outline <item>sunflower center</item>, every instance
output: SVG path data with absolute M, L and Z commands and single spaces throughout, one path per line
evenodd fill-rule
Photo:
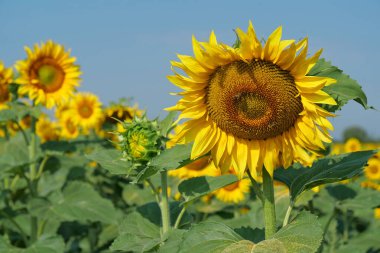
M 33 63 L 30 69 L 30 76 L 33 82 L 37 84 L 39 88 L 44 90 L 46 92 L 54 92 L 60 89 L 64 82 L 65 78 L 65 74 L 61 67 L 57 64 L 56 60 L 49 58 L 41 58 Z
M 76 128 L 72 121 L 69 119 L 66 121 L 66 126 L 67 130 L 70 134 L 74 134 L 76 132 Z
M 232 191 L 238 188 L 239 186 L 239 182 L 236 182 L 234 183 L 224 187 L 225 190 L 228 191 Z
M 295 84 L 294 79 L 289 72 L 284 70 L 272 63 L 260 60 L 253 60 L 248 63 L 241 61 L 237 61 L 220 67 L 210 76 L 206 101 L 210 117 L 221 129 L 237 137 L 248 139 L 262 140 L 280 135 L 292 127 L 296 121 L 303 108 L 300 96 Z
M 8 101 L 9 101 L 10 97 L 9 94 L 9 92 L 6 86 L 2 86 L 0 83 L 0 103 L 4 103 Z
M 86 105 L 82 105 L 84 106 L 79 107 L 79 114 L 84 118 L 88 118 L 92 115 L 93 111 L 93 110 L 90 106 Z
M 371 165 L 370 164 L 369 169 L 372 175 L 373 174 L 377 174 L 379 169 L 377 165 Z

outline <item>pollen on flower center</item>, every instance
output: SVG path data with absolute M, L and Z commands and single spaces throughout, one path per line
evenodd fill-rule
M 46 85 L 51 85 L 54 81 L 56 77 L 56 70 L 53 66 L 47 65 L 42 65 L 38 70 L 38 76 L 41 84 Z
M 65 78 L 65 74 L 60 66 L 58 66 L 56 62 L 52 59 L 48 58 L 41 58 L 32 64 L 30 72 L 30 76 L 33 82 L 46 92 L 54 92 L 60 89 L 64 82 Z
M 258 140 L 270 138 L 279 135 L 293 126 L 303 108 L 301 100 L 293 78 L 288 71 L 283 70 L 275 64 L 260 60 L 253 60 L 248 63 L 241 61 L 236 61 L 220 67 L 211 75 L 207 89 L 207 106 L 210 117 L 221 129 L 238 137 L 246 139 L 253 139 Z
M 80 115 L 85 118 L 89 118 L 92 114 L 93 112 L 92 108 L 86 105 L 84 105 L 80 107 L 79 110 Z

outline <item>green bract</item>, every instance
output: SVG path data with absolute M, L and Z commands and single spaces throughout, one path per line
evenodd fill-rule
M 164 137 L 161 135 L 157 120 L 150 121 L 144 116 L 141 118 L 136 117 L 130 122 L 124 122 L 123 124 L 124 132 L 119 132 L 120 146 L 125 157 L 127 159 L 131 161 L 136 165 L 142 165 L 146 164 L 154 157 L 158 155 L 163 148 L 164 143 Z

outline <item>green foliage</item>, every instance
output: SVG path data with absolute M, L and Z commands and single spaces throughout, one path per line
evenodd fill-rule
M 223 187 L 238 181 L 238 178 L 234 175 L 224 175 L 216 177 L 205 176 L 187 179 L 179 184 L 178 189 L 181 193 L 185 199 L 187 203 L 203 196 Z
M 37 118 L 40 116 L 41 112 L 41 106 L 31 107 L 25 104 L 14 102 L 11 103 L 9 103 L 10 107 L 10 109 L 0 110 L 0 122 L 15 121 L 17 122 L 24 118 L 25 116 L 29 115 Z
M 40 198 L 31 200 L 28 207 L 31 214 L 42 219 L 49 217 L 49 219 L 54 219 L 62 221 L 80 221 L 84 222 L 91 221 L 100 221 L 108 224 L 113 223 L 117 224 L 117 214 L 115 209 L 110 201 L 101 197 L 90 185 L 82 182 L 73 182 L 68 184 L 62 192 L 58 191 L 51 195 L 50 199 L 44 199 Z
M 24 140 L 21 134 L 18 135 L 6 142 L 0 142 L 0 160 L 1 174 L 11 169 L 21 167 L 30 163 L 28 146 L 26 145 Z
M 363 151 L 333 156 L 320 159 L 313 164 L 311 168 L 302 167 L 297 169 L 294 166 L 287 169 L 279 169 L 275 170 L 274 177 L 277 180 L 284 183 L 289 187 L 291 200 L 295 201 L 300 194 L 304 191 L 320 185 L 336 182 L 351 178 L 361 173 L 364 166 L 370 157 L 376 153 L 375 151 L 372 150 L 368 151 Z
M 119 235 L 111 245 L 111 250 L 118 250 L 140 252 L 145 252 L 149 251 L 158 246 L 161 241 L 159 227 L 158 227 L 143 217 L 138 213 L 135 212 L 128 215 L 123 222 L 119 225 Z
M 322 105 L 322 107 L 331 112 L 334 112 L 341 109 L 348 101 L 353 100 L 362 105 L 366 109 L 373 108 L 367 105 L 367 98 L 360 85 L 353 79 L 348 75 L 344 74 L 342 70 L 334 66 L 329 62 L 324 59 L 319 59 L 313 68 L 309 71 L 308 75 L 313 76 L 319 76 L 335 78 L 337 82 L 328 86 L 324 87 L 323 90 L 333 97 L 336 101 L 337 105 L 333 106 L 329 105 Z
M 130 174 L 132 169 L 133 169 L 132 164 L 132 163 L 122 158 L 122 155 L 120 151 L 112 149 L 98 149 L 91 153 L 86 155 L 87 158 L 100 164 L 104 169 L 108 170 L 111 174 L 120 175 L 126 175 Z
M 169 170 L 173 170 L 182 167 L 190 162 L 192 162 L 190 159 L 190 155 L 192 147 L 192 143 L 188 144 L 182 145 L 177 145 L 169 149 L 167 149 L 163 151 L 157 156 L 152 159 L 149 165 L 155 168 L 156 171 Z
M 176 116 L 177 118 L 177 112 L 169 112 L 165 118 L 161 121 L 158 122 L 159 126 L 161 135 L 167 137 L 170 132 L 173 128 L 173 121 L 174 123 Z

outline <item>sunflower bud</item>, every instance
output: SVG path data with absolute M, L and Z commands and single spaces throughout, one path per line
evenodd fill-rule
M 161 135 L 157 121 L 149 121 L 144 115 L 141 119 L 136 117 L 130 122 L 123 122 L 123 127 L 125 131 L 119 132 L 120 146 L 123 153 L 126 158 L 136 164 L 146 164 L 151 159 L 160 153 L 164 145 L 164 137 Z

